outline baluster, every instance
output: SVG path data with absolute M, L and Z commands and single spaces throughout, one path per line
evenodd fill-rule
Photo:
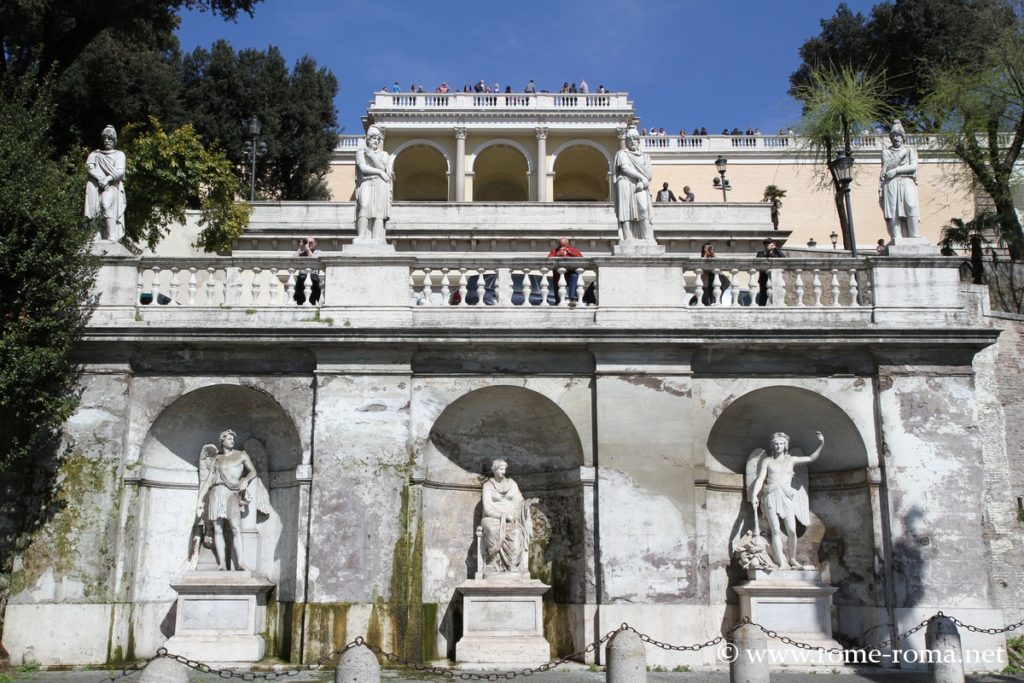
M 585 291 L 584 274 L 584 269 L 581 267 L 576 268 L 577 278 L 577 284 L 575 294 L 577 305 L 582 305 Z
M 318 307 L 322 307 L 326 305 L 328 292 L 327 291 L 327 286 L 326 269 L 322 270 L 317 269 L 320 279 L 320 295 L 316 305 Z
M 144 286 L 143 282 L 145 277 L 146 269 L 140 265 L 138 271 L 135 302 L 136 305 L 141 305 L 141 299 Z
M 312 281 L 312 269 L 307 266 L 304 270 L 306 276 L 304 282 L 303 292 L 305 301 L 311 305 L 312 289 L 313 282 Z
M 205 285 L 206 296 L 205 298 L 204 305 L 209 306 L 213 306 L 215 288 L 216 286 L 216 269 L 211 266 L 207 268 L 207 279 Z
M 464 306 L 468 305 L 466 301 L 468 293 L 468 287 L 467 268 L 463 267 L 459 269 L 460 275 L 458 285 L 459 297 L 459 301 L 457 305 Z
M 730 270 L 731 278 L 731 299 L 729 303 L 730 306 L 739 306 L 739 296 L 740 288 L 738 282 L 739 268 L 734 268 Z
M 261 277 L 262 269 L 258 267 L 254 267 L 252 271 L 253 273 L 253 277 L 250 286 L 250 307 L 257 307 L 260 303 L 260 298 L 262 291 L 262 281 Z
M 863 271 L 863 280 L 862 287 L 863 290 L 862 295 L 863 303 L 868 304 L 873 306 L 873 282 L 870 269 Z
M 232 306 L 236 305 L 240 302 L 242 285 L 241 280 L 241 269 L 235 266 L 231 266 L 225 269 L 226 275 L 225 281 L 227 289 L 226 290 L 227 304 Z
M 173 266 L 171 270 L 172 274 L 170 284 L 170 293 L 171 303 L 177 303 L 177 299 L 180 285 L 179 276 L 179 268 Z
M 446 304 L 450 297 L 449 274 L 449 268 L 445 267 L 441 269 L 442 274 L 441 279 L 441 299 Z
M 796 306 L 800 307 L 804 306 L 803 298 L 804 294 L 804 286 L 802 278 L 803 269 L 797 268 L 795 271 L 795 282 L 796 302 Z
M 299 305 L 295 300 L 294 293 L 296 281 L 295 275 L 296 269 L 294 268 L 288 268 L 288 277 L 285 288 L 286 292 L 286 305 Z
M 514 292 L 511 269 L 504 267 L 495 269 L 495 293 L 497 300 L 497 305 L 503 307 L 510 307 L 513 305 L 511 299 Z M 507 296 L 503 293 L 507 291 Z
M 425 267 L 423 269 L 424 275 L 421 296 L 422 305 L 428 306 L 432 305 L 431 299 L 432 295 L 431 268 Z
M 532 295 L 531 268 L 522 268 L 523 278 L 523 288 L 522 288 L 524 300 L 523 301 L 523 306 L 530 306 L 531 304 L 530 299 Z
M 832 296 L 832 306 L 834 307 L 839 306 L 839 288 L 838 269 L 831 269 L 832 276 L 830 283 Z
M 196 275 L 198 270 L 194 267 L 190 267 L 189 272 L 190 274 L 187 288 L 188 294 L 188 305 L 196 305 L 197 279 Z
M 760 288 L 759 283 L 759 278 L 760 272 L 756 269 L 752 268 L 749 270 L 748 289 L 751 299 L 751 306 L 756 306 Z
M 152 304 L 155 305 L 159 305 L 160 288 L 161 288 L 160 278 L 161 268 L 158 266 L 153 266 L 153 278 L 151 286 Z
M 718 267 L 713 270 L 712 281 L 712 303 L 716 305 L 721 303 L 722 292 L 721 285 L 721 271 Z
M 541 270 L 541 293 L 542 297 L 541 306 L 548 306 L 549 304 L 548 298 L 549 294 L 549 282 L 548 277 L 549 269 L 544 266 Z
M 822 287 L 820 277 L 820 269 L 814 269 L 813 272 L 812 284 L 813 298 L 813 304 L 816 308 L 821 306 Z
M 560 275 L 557 297 L 558 298 L 557 305 L 561 307 L 568 307 L 567 277 L 566 279 L 567 268 L 561 267 L 556 270 Z
M 859 295 L 858 274 L 856 269 L 850 269 L 850 279 L 851 307 L 860 307 Z
M 769 271 L 769 276 L 767 284 L 767 305 L 771 307 L 775 307 L 784 305 L 784 289 L 779 287 L 779 283 L 782 279 L 781 275 L 782 271 L 778 268 L 771 268 Z
M 275 306 L 279 305 L 280 285 L 280 281 L 278 277 L 279 268 L 273 266 L 270 270 L 271 273 L 269 285 L 269 305 Z
M 476 268 L 477 278 L 477 306 L 484 306 L 485 292 L 485 268 Z
M 703 295 L 704 291 L 703 276 L 704 270 L 698 267 L 695 271 L 696 276 L 695 295 L 696 301 L 694 305 L 699 306 L 703 306 Z

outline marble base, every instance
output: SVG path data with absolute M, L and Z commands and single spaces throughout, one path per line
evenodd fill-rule
M 740 598 L 740 617 L 748 617 L 753 622 L 798 641 L 825 648 L 839 648 L 843 647 L 832 638 L 831 597 L 838 589 L 823 582 L 820 571 L 812 569 L 790 570 L 748 570 L 748 581 L 734 587 Z M 795 666 L 834 666 L 842 664 L 842 656 L 803 650 L 787 645 L 771 637 L 766 644 L 769 649 L 779 651 L 772 659 L 773 664 Z
M 463 636 L 456 644 L 456 663 L 471 668 L 512 667 L 535 666 L 550 661 L 550 646 L 543 634 L 542 596 L 550 587 L 526 576 L 494 575 L 486 578 L 467 580 L 456 589 L 463 595 Z
M 97 237 L 94 241 L 91 248 L 91 253 L 98 256 L 105 256 L 130 257 L 134 255 L 129 249 L 119 242 L 105 239 Z
M 886 252 L 888 256 L 905 257 L 939 256 L 940 252 L 939 247 L 931 243 L 928 239 L 923 237 L 901 237 L 887 247 Z
M 177 592 L 175 635 L 164 644 L 168 651 L 204 663 L 222 665 L 255 662 L 263 658 L 267 649 L 262 634 L 266 626 L 266 610 L 268 595 L 275 585 L 263 577 L 254 575 L 251 571 L 197 571 L 189 571 L 170 584 Z
M 665 251 L 665 247 L 656 243 L 640 242 L 639 241 L 625 242 L 621 241 L 613 247 L 613 254 L 619 256 L 655 256 L 664 255 Z
M 396 251 L 394 245 L 384 242 L 379 242 L 356 238 L 353 242 L 342 247 L 342 253 L 345 255 L 360 255 L 358 256 L 387 255 L 392 254 Z

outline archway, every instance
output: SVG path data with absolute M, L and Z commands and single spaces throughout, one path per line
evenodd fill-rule
M 236 447 L 246 449 L 270 498 L 271 513 L 254 517 L 248 531 L 243 521 L 244 559 L 257 574 L 268 577 L 275 585 L 267 620 L 274 655 L 289 658 L 292 606 L 297 597 L 299 492 L 294 473 L 302 458 L 301 440 L 292 420 L 278 402 L 263 391 L 243 386 L 219 384 L 198 389 L 182 395 L 156 417 L 142 443 L 138 473 L 139 483 L 136 523 L 137 561 L 133 576 L 133 599 L 137 602 L 166 604 L 167 615 L 159 627 L 166 637 L 173 633 L 174 620 L 171 612 L 176 594 L 169 584 L 189 567 L 199 484 L 198 462 L 203 445 L 217 442 L 220 432 L 231 428 L 236 434 Z M 160 552 L 145 551 L 159 547 Z
M 556 156 L 553 167 L 554 173 L 553 201 L 606 202 L 610 200 L 610 194 L 608 180 L 609 163 L 607 158 L 600 150 L 588 145 L 570 143 L 569 147 L 564 147 Z
M 439 633 L 446 640 L 449 654 L 462 631 L 450 601 L 460 580 L 475 575 L 477 548 L 473 534 L 482 518 L 481 485 L 490 474 L 490 462 L 498 456 L 508 461 L 508 476 L 516 481 L 525 498 L 537 497 L 533 518 L 534 541 L 531 546 L 530 573 L 552 587 L 545 597 L 545 618 L 569 625 L 574 606 L 585 603 L 589 583 L 593 592 L 593 574 L 587 572 L 587 550 L 593 529 L 588 531 L 585 510 L 586 487 L 580 485 L 580 469 L 584 461 L 582 444 L 573 422 L 559 406 L 541 393 L 518 386 L 485 387 L 468 393 L 449 404 L 435 420 L 427 436 L 422 459 L 430 484 L 422 489 L 424 552 L 434 558 L 434 566 L 447 568 L 445 576 L 424 575 L 424 585 L 434 586 L 435 593 L 424 598 L 450 604 Z M 557 653 L 572 652 L 573 629 L 567 625 L 558 633 L 547 634 Z
M 477 153 L 473 166 L 473 201 L 494 202 L 523 202 L 529 200 L 529 164 L 523 152 L 510 144 L 494 143 Z
M 396 150 L 394 201 L 447 201 L 449 197 L 448 161 L 441 151 L 429 144 L 415 142 Z

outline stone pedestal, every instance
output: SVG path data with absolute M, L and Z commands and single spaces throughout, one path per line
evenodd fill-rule
M 358 255 L 362 256 L 367 255 L 371 256 L 376 255 L 389 255 L 396 252 L 394 245 L 384 242 L 380 242 L 364 239 L 355 238 L 352 243 L 342 246 L 342 253 L 345 255 Z
M 635 241 L 621 241 L 613 247 L 613 254 L 619 256 L 639 256 L 643 257 L 664 255 L 665 251 L 665 246 L 654 243 Z
M 456 663 L 475 668 L 491 668 L 535 666 L 550 661 L 550 646 L 543 633 L 542 596 L 550 587 L 537 580 L 498 574 L 482 579 L 469 579 L 456 588 L 463 595 L 463 635 L 456 645 Z
M 266 627 L 267 596 L 274 586 L 270 581 L 249 571 L 191 571 L 177 578 L 171 585 L 177 592 L 175 635 L 164 644 L 168 651 L 201 662 L 220 666 L 260 661 L 265 656 L 266 645 L 262 634 Z
M 831 597 L 838 589 L 822 582 L 820 570 L 748 570 L 749 580 L 734 587 L 740 598 L 740 617 L 748 617 L 753 622 L 798 641 L 825 648 L 839 648 L 843 647 L 832 638 Z M 773 664 L 834 666 L 842 664 L 842 656 L 803 650 L 787 645 L 771 637 L 767 642 L 768 649 L 783 651 L 781 655 L 772 659 Z
M 901 257 L 927 257 L 938 256 L 940 252 L 938 247 L 930 243 L 928 239 L 923 237 L 899 237 L 894 243 L 889 245 L 886 252 L 888 256 Z

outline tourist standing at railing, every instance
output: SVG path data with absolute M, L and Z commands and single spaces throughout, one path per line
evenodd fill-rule
M 435 92 L 443 94 L 449 93 L 449 87 L 446 82 L 442 82 L 437 88 Z
M 401 91 L 400 85 L 399 84 L 396 80 L 393 84 L 392 89 L 391 89 L 393 93 L 400 93 Z
M 567 237 L 561 237 L 557 246 L 549 251 L 548 258 L 582 258 L 582 253 L 572 245 Z M 575 303 L 579 300 L 577 296 L 578 276 L 575 268 L 570 267 L 566 269 L 566 296 L 571 303 Z M 549 299 L 553 296 L 556 305 L 562 302 L 558 292 L 561 278 L 561 274 L 555 268 L 551 277 L 551 293 L 549 293 Z
M 608 92 L 604 85 L 600 84 L 598 88 L 598 92 L 599 94 L 603 94 Z
M 880 238 L 877 242 L 876 247 L 876 255 L 886 255 L 886 249 L 885 240 Z
M 582 94 L 589 94 L 589 87 L 586 81 L 581 79 L 579 87 L 579 92 Z
M 484 79 L 481 79 L 474 87 L 474 92 L 479 93 L 485 93 L 487 89 Z
M 568 82 L 564 82 L 562 87 L 560 91 L 560 94 L 567 94 L 569 91 L 569 84 Z
M 318 257 L 323 254 L 318 250 L 316 237 L 300 238 L 296 257 Z M 311 284 L 309 300 L 310 305 L 318 304 L 321 294 L 321 284 L 318 271 L 319 263 L 312 267 L 310 275 Z M 305 289 L 306 275 L 304 271 L 296 275 L 295 283 L 294 300 L 299 306 L 306 302 Z
M 691 190 L 690 186 L 683 186 L 683 192 L 682 199 L 679 201 L 691 203 L 695 202 L 695 195 Z
M 524 89 L 524 92 L 530 94 L 536 93 L 536 88 L 534 80 L 530 79 Z
M 714 295 L 715 275 L 713 267 L 707 265 L 703 267 L 702 282 L 702 286 L 703 290 L 701 299 L 702 305 L 708 306 L 716 304 Z M 731 302 L 730 281 L 724 274 L 720 274 L 719 286 L 720 290 L 719 301 L 725 303 L 727 299 Z M 705 259 L 710 258 L 717 258 L 713 243 L 706 242 L 702 245 L 700 257 Z M 695 302 L 696 296 L 691 301 L 692 306 Z
M 664 182 L 661 190 L 656 193 L 656 202 L 676 202 L 677 199 L 673 192 L 669 188 L 669 182 Z
M 770 275 L 770 271 L 761 271 L 759 274 L 759 290 L 757 295 L 756 304 L 759 306 L 766 306 L 769 297 Z M 785 258 L 786 254 L 778 247 L 775 241 L 770 238 L 763 239 L 763 249 L 756 253 L 756 258 Z

